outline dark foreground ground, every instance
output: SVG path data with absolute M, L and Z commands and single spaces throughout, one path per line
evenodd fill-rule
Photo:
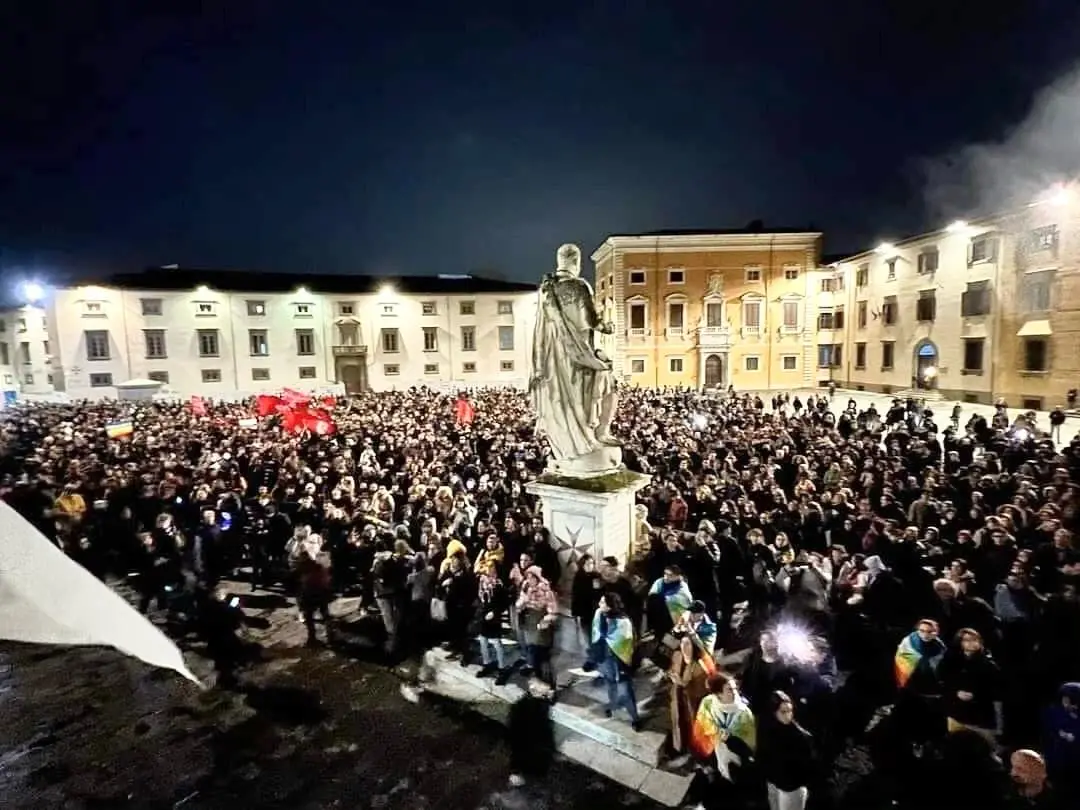
M 315 810 L 325 808 L 471 808 L 503 806 L 493 794 L 504 790 L 508 773 L 502 726 L 448 703 L 408 704 L 399 694 L 401 679 L 383 666 L 334 651 L 292 647 L 303 635 L 292 611 L 277 610 L 274 626 L 255 634 L 269 644 L 265 660 L 247 671 L 244 692 L 202 691 L 172 673 L 156 671 L 110 650 L 51 648 L 0 644 L 0 805 L 6 810 L 29 808 L 199 808 Z M 568 808 L 657 807 L 647 799 L 568 761 L 559 761 L 542 800 L 511 804 Z M 193 668 L 199 676 L 210 670 L 195 660 Z

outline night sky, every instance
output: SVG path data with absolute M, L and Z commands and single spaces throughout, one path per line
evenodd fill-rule
M 1080 4 L 1073 0 L 631 0 L 426 2 L 369 0 L 202 0 L 8 0 L 0 4 L 0 264 L 5 275 L 166 264 L 310 272 L 418 273 L 494 271 L 508 279 L 532 280 L 552 267 L 557 245 L 574 240 L 589 254 L 607 234 L 670 228 L 740 227 L 757 217 L 769 224 L 824 229 L 829 253 L 851 251 L 930 226 L 965 206 L 995 204 L 971 175 L 968 144 L 1001 140 L 1028 116 L 1038 90 L 1074 69 L 1080 53 Z

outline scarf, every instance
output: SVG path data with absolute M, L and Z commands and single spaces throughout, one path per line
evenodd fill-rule
M 606 644 L 607 649 L 626 667 L 630 667 L 632 663 L 634 646 L 633 629 L 631 621 L 626 616 L 613 616 L 597 609 L 594 615 L 592 623 L 592 642 L 597 645 L 602 639 Z
M 531 566 L 526 573 L 535 575 L 535 583 L 523 585 L 519 606 L 527 610 L 532 610 L 540 612 L 546 615 L 555 614 L 557 610 L 557 605 L 553 591 L 538 566 Z

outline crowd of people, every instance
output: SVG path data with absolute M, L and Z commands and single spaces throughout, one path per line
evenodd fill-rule
M 253 403 L 207 403 L 196 412 L 187 404 L 98 402 L 16 405 L 2 413 L 0 495 L 93 574 L 130 579 L 143 612 L 194 615 L 227 682 L 234 679 L 236 615 L 219 584 L 244 576 L 255 589 L 285 587 L 294 593 L 312 645 L 335 636 L 327 606 L 345 592 L 382 618 L 387 656 L 395 660 L 437 642 L 493 680 L 529 677 L 533 694 L 559 699 L 551 652 L 566 612 L 582 638 L 582 666 L 607 682 L 609 713 L 625 709 L 633 729 L 641 728 L 633 676 L 646 660 L 667 669 L 672 757 L 704 764 L 704 799 L 768 804 L 774 810 L 797 810 L 836 799 L 827 779 L 834 763 L 853 742 L 867 745 L 875 767 L 841 797 L 855 807 L 958 804 L 989 807 L 1080 807 L 1080 547 L 1078 543 L 1080 442 L 1059 446 L 1047 432 L 1061 423 L 998 407 L 993 417 L 932 414 L 921 403 L 896 401 L 883 414 L 831 395 L 709 395 L 681 389 L 623 389 L 614 426 L 628 467 L 652 476 L 641 493 L 625 559 L 583 557 L 566 571 L 526 483 L 543 473 L 548 455 L 523 393 L 501 389 L 471 391 L 467 420 L 452 396 L 420 388 L 355 396 L 335 404 L 330 434 L 285 431 L 275 415 L 252 421 Z M 132 433 L 112 439 L 106 425 L 130 420 Z

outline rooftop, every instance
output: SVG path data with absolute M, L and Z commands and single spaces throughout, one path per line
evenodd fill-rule
M 708 228 L 666 229 L 637 233 L 628 233 L 610 234 L 608 238 L 683 236 L 728 236 L 782 234 L 804 234 L 811 235 L 818 234 L 819 230 L 812 225 L 805 227 L 779 227 L 767 226 L 763 221 L 754 221 L 742 228 Z
M 216 290 L 235 292 L 286 293 L 302 287 L 317 293 L 359 294 L 372 293 L 388 284 L 404 293 L 433 294 L 508 293 L 536 291 L 538 285 L 487 278 L 465 274 L 444 274 L 433 276 L 385 276 L 326 274 L 271 273 L 252 270 L 187 268 L 168 266 L 147 269 L 141 272 L 123 273 L 80 279 L 70 286 L 89 285 L 161 291 L 184 291 L 203 285 Z

